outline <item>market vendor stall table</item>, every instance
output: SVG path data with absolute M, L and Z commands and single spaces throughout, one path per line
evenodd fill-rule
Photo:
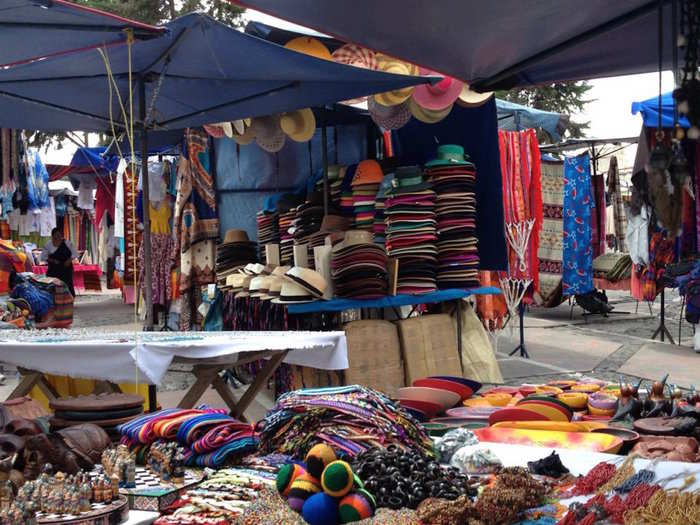
M 172 361 L 192 365 L 196 381 L 180 401 L 179 408 L 192 408 L 209 386 L 213 386 L 230 408 L 234 416 L 240 417 L 282 362 L 328 370 L 340 370 L 348 368 L 346 340 L 343 332 L 179 332 L 161 332 L 118 334 L 104 334 L 98 339 L 95 335 L 56 330 L 36 334 L 14 332 L 0 337 L 0 361 L 16 365 L 24 378 L 10 395 L 10 399 L 26 395 L 36 384 L 50 400 L 58 396 L 42 374 L 54 374 L 103 381 L 113 390 L 118 390 L 116 383 L 133 382 L 136 378 L 145 383 L 159 385 Z M 267 363 L 240 399 L 236 401 L 228 386 L 218 375 L 223 370 L 261 359 L 267 359 Z
M 94 265 L 76 264 L 73 266 L 74 276 L 74 288 L 82 290 L 95 290 L 100 291 L 101 287 L 95 287 L 94 283 L 96 280 L 99 285 L 99 277 L 101 276 L 102 272 L 99 265 Z M 48 269 L 48 265 L 34 265 L 32 271 L 36 274 L 43 275 L 47 273 Z M 88 283 L 86 287 L 86 276 Z

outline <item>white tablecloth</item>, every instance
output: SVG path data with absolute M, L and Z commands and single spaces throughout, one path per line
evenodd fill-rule
M 140 381 L 159 385 L 175 357 L 200 359 L 227 356 L 236 356 L 246 352 L 267 350 L 274 351 L 291 350 L 285 358 L 286 363 L 328 370 L 348 369 L 347 346 L 344 332 L 312 332 L 296 331 L 274 332 L 146 332 L 137 334 L 88 334 L 71 331 L 31 332 L 12 331 L 0 334 L 0 361 L 40 372 L 88 379 L 107 380 L 118 383 L 135 381 L 137 362 Z
M 155 512 L 138 511 L 130 510 L 128 520 L 121 525 L 149 525 L 153 523 L 160 515 L 159 513 Z

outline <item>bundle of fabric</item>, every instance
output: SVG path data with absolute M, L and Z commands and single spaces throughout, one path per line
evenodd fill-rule
M 384 176 L 381 183 L 375 199 L 374 216 L 374 222 L 372 228 L 374 242 L 384 247 L 386 240 L 385 206 L 385 202 L 387 199 L 387 192 L 392 188 L 395 178 L 393 173 L 389 173 Z
M 129 446 L 130 450 L 136 453 L 138 459 L 145 458 L 150 445 L 157 441 L 176 441 L 185 448 L 185 465 L 216 468 L 224 465 L 231 456 L 238 456 L 250 453 L 256 450 L 258 445 L 258 438 L 252 426 L 238 421 L 227 415 L 225 410 L 201 408 L 199 409 L 166 409 L 137 418 L 118 427 L 118 431 L 122 434 L 122 443 Z
M 433 456 L 432 443 L 416 419 L 380 392 L 358 385 L 340 387 L 298 390 L 281 396 L 274 407 L 258 425 L 260 433 L 260 449 L 265 453 L 277 452 L 304 458 L 310 448 L 319 443 L 324 443 L 352 457 L 370 448 L 385 448 L 391 445 Z
M 397 294 L 417 294 L 435 291 L 437 287 L 436 283 L 438 260 L 435 202 L 436 196 L 429 183 L 424 181 L 421 168 L 417 166 L 400 167 L 395 170 L 395 183 L 385 204 L 386 244 L 388 255 L 398 259 L 398 271 Z
M 24 299 L 30 305 L 33 315 L 38 319 L 44 318 L 54 306 L 54 302 L 52 294 L 45 290 L 26 280 L 23 279 L 15 284 L 10 294 L 13 299 Z
M 279 213 L 275 212 L 271 213 L 265 211 L 261 211 L 256 214 L 256 219 L 258 238 L 258 242 L 260 249 L 259 258 L 266 263 L 265 254 L 265 244 L 280 244 Z
M 51 326 L 55 328 L 67 328 L 72 324 L 73 316 L 73 312 L 74 298 L 66 284 L 58 278 L 35 275 L 33 274 L 28 276 L 28 281 L 38 288 L 48 293 L 52 296 L 54 305 L 51 313 Z
M 475 193 L 476 173 L 474 165 L 465 159 L 464 148 L 456 145 L 443 145 L 438 148 L 437 158 L 426 163 L 426 174 L 437 196 L 436 201 L 438 262 L 437 284 L 440 289 L 475 287 L 479 285 L 479 262 L 476 232 L 476 197 Z
M 593 267 L 594 277 L 605 279 L 609 281 L 614 282 L 630 278 L 632 267 L 632 260 L 628 253 L 613 252 L 597 256 L 593 261 Z
M 331 275 L 336 296 L 360 299 L 369 299 L 382 297 L 387 295 L 388 288 L 387 273 L 387 258 L 385 249 L 381 246 L 374 243 L 372 233 L 360 230 L 353 230 L 345 233 L 344 240 L 333 247 L 331 258 Z
M 549 161 L 541 160 L 541 177 L 543 209 L 542 229 L 540 233 L 540 243 L 537 252 L 539 263 L 539 291 L 540 301 L 543 306 L 550 307 L 560 305 L 562 298 L 561 290 L 562 272 L 563 234 L 563 163 L 559 161 Z
M 383 178 L 383 172 L 378 162 L 374 160 L 364 160 L 358 164 L 356 171 L 351 184 L 352 191 L 353 209 L 355 220 L 353 227 L 359 230 L 372 230 L 374 222 L 375 200 L 378 191 Z

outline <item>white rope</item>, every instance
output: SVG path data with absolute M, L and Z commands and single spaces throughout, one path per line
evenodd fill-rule
M 526 258 L 529 241 L 535 222 L 534 218 L 516 223 L 506 223 L 505 227 L 506 235 L 508 241 L 519 260 L 519 267 L 521 274 L 527 270 L 527 263 Z
M 529 286 L 533 281 L 529 279 L 525 280 L 515 279 L 510 277 L 499 279 L 500 286 L 509 312 L 513 319 L 517 314 L 517 308 L 525 294 Z

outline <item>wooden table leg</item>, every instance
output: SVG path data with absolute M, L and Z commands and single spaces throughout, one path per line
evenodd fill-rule
M 29 393 L 38 382 L 42 374 L 35 372 L 31 372 L 26 374 L 22 374 L 22 378 L 20 382 L 10 394 L 7 399 L 7 400 L 23 397 L 29 394 Z
M 196 378 L 195 382 L 182 399 L 178 405 L 178 408 L 188 409 L 194 407 L 196 403 L 210 386 L 213 384 L 220 370 L 222 370 L 221 366 L 211 367 L 204 367 L 194 366 L 193 373 Z
M 230 387 L 228 385 L 221 377 L 217 375 L 214 380 L 213 385 L 214 389 L 215 389 L 232 412 L 237 408 L 237 402 Z M 242 414 L 239 418 L 244 421 Z
M 256 376 L 255 380 L 248 388 L 242 396 L 232 411 L 232 415 L 237 418 L 241 416 L 253 401 L 257 394 L 280 365 L 290 350 L 285 351 L 274 354 Z

